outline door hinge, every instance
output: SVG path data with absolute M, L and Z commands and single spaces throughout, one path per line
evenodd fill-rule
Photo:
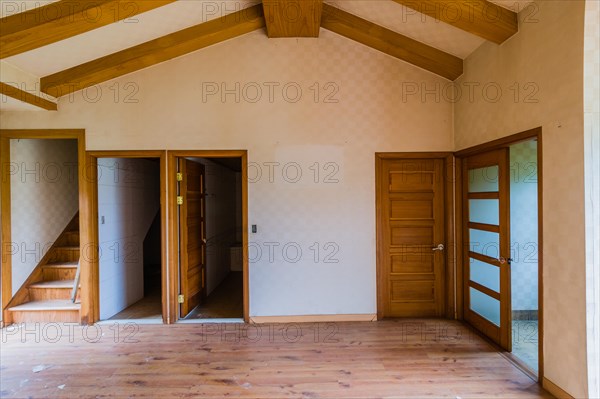
M 179 172 L 176 175 L 176 180 L 179 181 L 183 181 L 183 173 Z
M 184 296 L 185 295 L 182 294 L 178 295 L 178 303 L 184 303 Z
M 183 196 L 177 196 L 177 205 L 183 205 L 184 199 L 183 201 Z

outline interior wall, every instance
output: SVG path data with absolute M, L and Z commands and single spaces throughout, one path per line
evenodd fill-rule
M 584 186 L 583 99 L 583 34 L 585 1 L 536 1 L 534 16 L 521 14 L 519 33 L 500 46 L 487 42 L 465 60 L 465 73 L 456 83 L 464 95 L 455 103 L 455 145 L 458 150 L 540 126 L 543 130 L 543 211 L 544 355 L 545 377 L 575 397 L 587 397 L 585 286 Z
M 90 89 L 60 99 L 58 113 L 3 113 L 0 124 L 4 128 L 77 127 L 86 129 L 87 150 L 180 149 L 244 149 L 248 151 L 249 173 L 248 203 L 249 225 L 257 224 L 258 232 L 250 235 L 250 316 L 337 314 L 376 314 L 375 151 L 451 151 L 453 147 L 453 104 L 442 101 L 422 101 L 421 96 L 404 94 L 416 82 L 430 87 L 443 87 L 447 80 L 325 30 L 321 30 L 319 39 L 268 39 L 263 31 L 257 31 L 117 79 Z M 115 103 L 114 84 L 125 91 Z M 94 97 L 97 87 L 102 91 L 100 97 Z
M 76 140 L 50 139 L 15 139 L 10 141 L 10 164 L 9 169 L 11 189 L 12 279 L 12 287 L 13 295 L 18 290 L 77 212 L 79 208 L 78 195 L 78 149 Z
M 144 297 L 144 284 L 143 273 L 144 263 L 143 243 L 160 205 L 160 163 L 143 159 L 109 158 L 98 158 L 98 217 L 100 256 L 99 266 L 100 276 L 100 320 L 106 320 Z
M 236 172 L 212 161 L 204 158 L 197 158 L 193 159 L 205 166 L 206 190 L 206 233 L 207 245 L 206 249 L 207 259 L 207 296 L 223 281 L 230 271 L 230 247 L 237 242 L 236 222 L 238 218 L 236 214 L 236 200 L 237 188 Z
M 600 397 L 600 2 L 590 0 L 586 2 L 585 32 L 584 81 L 584 111 L 585 131 L 584 136 L 585 158 L 585 174 L 586 248 L 587 312 L 588 376 L 589 397 Z
M 537 141 L 530 140 L 510 146 L 510 222 L 511 256 L 513 260 L 511 266 L 511 300 L 512 310 L 538 310 L 538 206 Z

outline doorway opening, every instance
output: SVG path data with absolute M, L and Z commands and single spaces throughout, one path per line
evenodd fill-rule
M 79 262 L 79 198 L 78 143 L 76 138 L 25 138 L 11 138 L 5 141 L 7 157 L 2 169 L 5 174 L 2 180 L 5 205 L 2 211 L 4 231 L 10 231 L 10 242 L 3 242 L 2 271 L 7 280 L 2 288 L 2 293 L 8 301 L 3 301 L 6 315 L 5 321 L 17 323 L 39 321 L 60 321 L 79 322 L 80 297 L 75 280 Z
M 152 157 L 115 157 L 97 157 L 97 178 L 96 182 L 98 222 L 99 320 L 150 320 L 162 322 L 162 283 L 163 277 L 162 266 L 163 260 L 161 202 L 161 167 L 160 158 Z
M 508 357 L 534 377 L 541 378 L 543 374 L 542 341 L 542 320 L 541 295 L 542 291 L 541 232 L 541 128 L 526 132 L 458 153 L 462 164 L 462 212 L 463 220 L 462 239 L 464 315 L 468 322 L 506 351 Z
M 247 227 L 247 156 L 244 150 L 228 150 L 224 151 L 169 151 L 169 169 L 174 172 L 169 185 L 169 195 L 177 201 L 170 201 L 169 235 L 173 241 L 170 247 L 170 257 L 174 262 L 171 280 L 174 297 L 172 313 L 178 316 L 172 321 L 195 322 L 206 320 L 249 320 L 248 262 L 247 257 L 248 236 Z
M 538 299 L 538 252 L 539 248 L 538 235 L 538 181 L 537 140 L 531 140 L 509 145 L 511 178 L 510 183 L 510 226 L 511 248 L 511 305 L 512 327 L 512 353 L 530 368 L 537 373 L 538 369 L 538 347 L 539 321 L 538 312 L 539 308 Z
M 189 304 L 182 303 L 180 314 L 185 320 L 202 319 L 242 319 L 244 315 L 243 306 L 242 228 L 242 203 L 241 158 L 186 157 L 180 161 L 184 173 L 179 195 L 184 197 L 184 203 L 180 205 L 180 242 L 186 241 L 188 245 L 180 247 L 183 252 L 180 258 L 185 259 L 188 277 L 186 281 L 182 281 L 182 286 L 188 286 L 182 292 L 187 293 Z M 186 215 L 186 221 L 182 223 L 182 210 Z M 193 286 L 197 278 L 201 279 L 197 285 Z

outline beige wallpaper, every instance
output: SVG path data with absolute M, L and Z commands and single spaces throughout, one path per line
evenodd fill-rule
M 249 165 L 249 224 L 257 224 L 258 232 L 250 235 L 250 316 L 376 313 L 375 256 L 375 151 L 448 151 L 453 149 L 452 103 L 422 100 L 420 95 L 403 95 L 418 82 L 434 88 L 446 85 L 445 80 L 367 47 L 323 30 L 319 39 L 268 39 L 261 30 L 61 99 L 58 113 L 7 113 L 2 115 L 0 127 L 77 127 L 86 129 L 88 149 L 247 149 Z
M 501 46 L 486 43 L 465 61 L 465 74 L 456 82 L 461 87 L 474 87 L 474 97 L 465 96 L 456 104 L 455 115 L 456 149 L 461 149 L 539 126 L 543 127 L 543 214 L 544 304 L 545 376 L 575 397 L 587 397 L 585 285 L 584 190 L 583 177 L 583 39 L 584 1 L 539 1 L 535 20 L 520 21 L 520 33 Z

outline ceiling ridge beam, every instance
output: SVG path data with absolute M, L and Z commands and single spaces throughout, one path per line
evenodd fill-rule
M 321 26 L 324 28 L 387 54 L 405 61 L 453 81 L 463 73 L 463 60 L 455 56 L 378 25 L 325 3 L 324 2 Z
M 323 0 L 263 0 L 262 2 L 266 22 L 267 34 L 269 38 L 310 37 L 319 37 L 322 8 Z
M 57 111 L 57 104 L 44 98 L 27 91 L 25 91 L 17 87 L 10 84 L 4 82 L 0 82 L 0 94 L 4 95 L 28 104 L 33 105 L 42 109 L 52 111 Z
M 85 63 L 51 75 L 41 78 L 41 91 L 57 98 L 109 80 L 113 79 L 186 54 L 217 43 L 263 28 L 265 24 L 261 3 L 250 7 L 224 16 L 141 44 Z
M 518 32 L 518 18 L 517 13 L 486 0 L 470 0 L 466 1 L 446 0 L 392 0 L 402 5 L 418 12 L 495 43 L 500 44 Z
M 63 40 L 119 21 L 129 19 L 141 13 L 172 3 L 177 0 L 106 0 L 84 1 L 61 0 L 56 2 L 20 13 L 14 14 L 0 19 L 0 59 L 12 56 Z

